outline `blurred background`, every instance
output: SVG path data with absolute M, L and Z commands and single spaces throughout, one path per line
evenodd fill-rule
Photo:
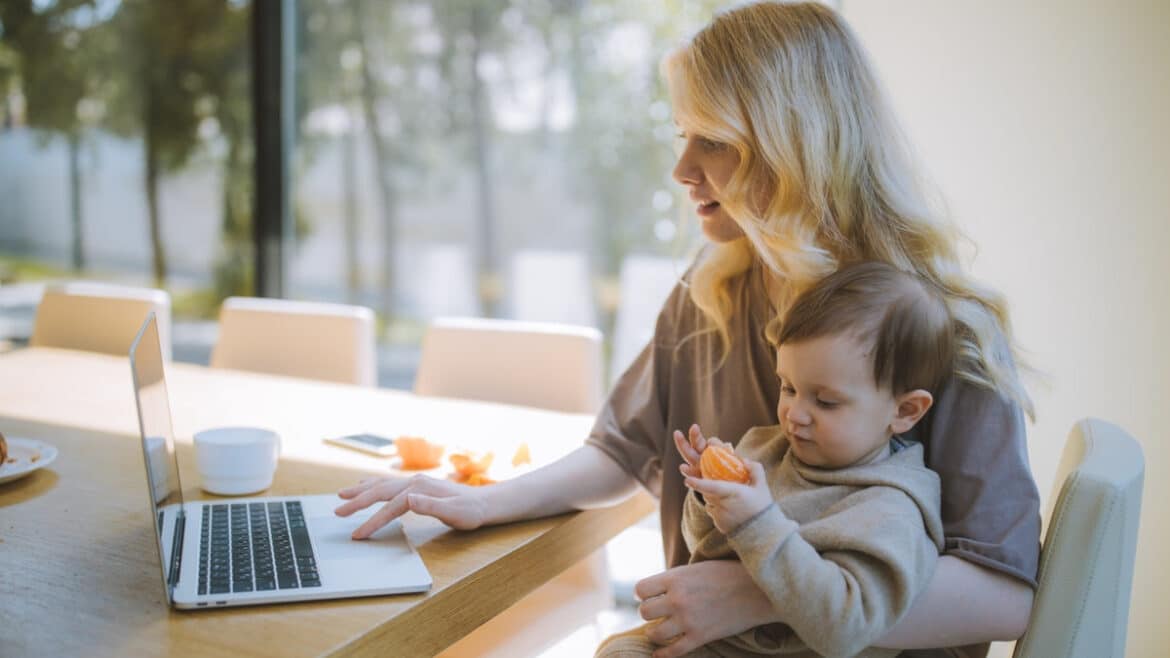
M 176 359 L 206 363 L 219 304 L 227 295 L 267 295 L 368 305 L 380 314 L 380 384 L 409 388 L 423 325 L 435 315 L 481 315 L 587 324 L 613 333 L 622 266 L 664 271 L 646 291 L 647 325 L 679 270 L 672 263 L 688 251 L 677 221 L 682 190 L 670 180 L 675 132 L 657 68 L 661 53 L 711 14 L 712 1 L 450 0 L 309 0 L 273 4 L 226 0 L 3 0 L 0 4 L 0 250 L 0 285 L 79 276 L 166 288 L 174 298 Z M 280 225 L 281 280 L 266 289 L 255 280 L 257 161 L 268 171 L 287 171 L 288 221 Z M 273 94 L 289 93 L 284 116 L 258 116 L 252 84 L 262 52 L 252 20 L 282 23 L 283 49 L 275 66 L 292 80 Z M 36 285 L 6 292 L 4 337 L 20 342 L 32 319 L 26 302 L 40 298 Z M 288 147 L 274 154 L 256 148 L 255 128 L 289 118 Z M 622 349 L 620 369 L 635 348 Z
M 0 0 L 0 338 L 11 349 L 26 340 L 44 281 L 81 277 L 164 287 L 175 299 L 174 354 L 180 361 L 207 362 L 219 303 L 228 294 L 260 294 L 365 304 L 379 311 L 381 385 L 409 388 L 425 321 L 437 315 L 483 315 L 588 324 L 605 332 L 612 379 L 648 337 L 658 306 L 699 238 L 683 195 L 671 179 L 673 128 L 657 66 L 663 52 L 726 3 L 703 0 L 186 0 Z M 1046 499 L 1065 437 L 1076 418 L 1099 415 L 1134 433 L 1146 450 L 1147 474 L 1127 655 L 1155 658 L 1170 644 L 1164 617 L 1170 520 L 1157 502 L 1170 497 L 1170 383 L 1170 258 L 1170 10 L 1166 0 L 937 2 L 930 0 L 846 0 L 835 3 L 864 41 L 930 177 L 971 240 L 974 274 L 1008 294 L 1018 338 L 1043 376 L 1031 382 L 1038 410 L 1029 445 L 1037 481 Z M 280 173 L 276 192 L 258 183 L 257 171 Z M 275 151 L 255 134 L 274 129 L 283 137 Z M 268 270 L 256 260 L 272 248 L 281 267 Z M 256 220 L 257 200 L 280 211 Z M 264 44 L 273 29 L 283 37 L 275 53 Z M 292 84 L 270 86 L 275 72 Z

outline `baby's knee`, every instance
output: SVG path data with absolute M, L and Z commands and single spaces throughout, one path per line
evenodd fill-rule
M 594 658 L 648 658 L 658 646 L 646 635 L 644 626 L 610 636 L 604 640 L 595 652 Z

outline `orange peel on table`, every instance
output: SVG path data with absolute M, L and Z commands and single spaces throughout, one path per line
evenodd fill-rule
M 494 453 L 489 452 L 481 456 L 468 452 L 450 454 L 449 460 L 454 468 L 454 472 L 451 477 L 454 481 L 472 486 L 480 486 L 493 484 L 497 481 L 485 475 L 494 458 Z
M 513 457 L 511 463 L 513 467 L 527 464 L 531 464 L 531 455 L 527 443 L 521 443 Z
M 750 482 L 750 473 L 745 463 L 734 452 L 731 446 L 727 444 L 721 444 L 715 445 L 709 444 L 704 450 L 700 457 L 700 471 L 703 478 L 744 483 Z
M 405 470 L 426 470 L 434 468 L 440 465 L 440 459 L 445 449 L 442 445 L 429 442 L 424 437 L 404 436 L 395 438 L 395 442 L 401 462 L 400 469 Z
M 490 452 L 478 457 L 473 453 L 469 452 L 453 453 L 449 456 L 449 460 L 455 470 L 455 474 L 464 480 L 474 475 L 485 473 L 490 466 L 494 458 L 494 454 Z

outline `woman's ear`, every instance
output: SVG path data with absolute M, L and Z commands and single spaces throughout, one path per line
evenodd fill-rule
M 921 389 L 916 389 L 904 393 L 896 397 L 895 402 L 897 406 L 895 416 L 890 426 L 892 433 L 901 434 L 910 430 L 933 405 L 933 397 L 928 391 Z

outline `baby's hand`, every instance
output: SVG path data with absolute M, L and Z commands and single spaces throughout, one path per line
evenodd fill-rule
M 759 462 L 744 458 L 743 462 L 750 472 L 750 479 L 747 484 L 700 478 L 697 473 L 693 475 L 685 473 L 685 485 L 702 494 L 706 503 L 706 509 L 717 529 L 725 534 L 729 534 L 772 504 L 773 500 L 762 466 Z
M 708 440 L 703 435 L 698 425 L 694 423 L 689 429 L 688 436 L 684 436 L 681 431 L 675 430 L 673 436 L 677 449 L 685 462 L 679 467 L 684 476 L 702 477 L 699 466 L 701 454 L 708 444 Z M 719 439 L 711 438 L 711 442 L 719 442 Z

